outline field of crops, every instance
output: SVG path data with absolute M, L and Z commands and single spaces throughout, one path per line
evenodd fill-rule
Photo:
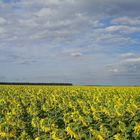
M 140 140 L 140 87 L 83 87 L 73 86 L 69 87 L 37 86 L 0 86 L 0 140 L 74 140 L 72 139 L 81 140 Z

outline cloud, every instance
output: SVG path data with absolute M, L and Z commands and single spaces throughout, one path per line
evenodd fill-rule
M 4 18 L 0 17 L 0 25 L 2 25 L 6 23 L 6 20 Z
M 0 35 L 5 33 L 5 29 L 1 27 L 0 28 Z
M 110 68 L 110 72 L 117 73 L 119 72 L 119 69 L 115 68 L 111 69 Z
M 78 35 L 83 33 L 84 31 L 88 36 L 88 31 L 92 32 L 96 32 L 97 28 L 101 28 L 105 24 L 100 21 L 105 13 L 109 15 L 107 11 L 103 7 L 106 7 L 107 4 L 113 7 L 114 3 L 113 4 L 111 0 L 106 0 L 106 4 L 105 2 L 93 1 L 89 0 L 86 2 L 83 0 L 79 2 L 72 0 L 73 1 L 67 0 L 62 1 L 58 0 L 43 0 L 39 1 L 35 0 L 27 1 L 28 0 L 24 0 L 20 1 L 13 1 L 11 5 L 6 4 L 12 8 L 11 11 L 10 17 L 6 14 L 7 18 L 12 18 L 14 19 L 9 22 L 11 22 L 7 27 L 6 25 L 8 39 L 10 35 L 11 36 L 9 41 L 12 40 L 28 41 L 29 40 L 43 40 L 56 42 L 67 42 L 70 40 L 74 39 L 76 40 Z M 124 33 L 130 32 L 129 33 L 139 32 L 139 29 L 134 27 L 120 26 L 110 26 L 105 28 L 106 31 L 111 32 L 118 31 L 122 30 L 120 31 Z M 100 8 L 98 7 L 102 7 L 106 11 L 103 12 L 99 10 Z M 117 6 L 122 5 L 121 1 L 117 2 Z M 5 11 L 3 7 L 4 12 L 6 13 L 6 9 Z
M 137 18 L 133 18 L 123 17 L 119 17 L 112 20 L 113 25 L 114 24 L 120 24 L 127 25 L 131 25 L 135 26 L 136 25 L 140 25 L 140 18 L 139 17 Z
M 123 59 L 130 58 L 136 58 L 138 56 L 134 53 L 129 52 L 127 53 L 121 54 L 121 56 Z
M 56 15 L 57 13 L 57 11 L 53 9 L 47 8 L 42 8 L 36 15 L 36 16 L 48 18 Z
M 120 63 L 123 64 L 128 64 L 132 65 L 135 64 L 139 64 L 140 62 L 140 55 L 136 53 L 133 53 L 129 52 L 127 53 L 121 54 L 121 59 Z
M 132 64 L 130 65 L 136 64 L 140 64 L 140 57 L 136 58 L 130 58 L 123 61 L 123 63 L 128 64 Z
M 140 62 L 140 56 L 139 54 L 131 53 L 123 53 L 125 54 L 121 54 L 120 61 L 119 59 L 118 63 L 112 64 L 113 65 L 109 67 L 112 68 L 109 70 L 115 73 L 123 75 L 123 74 L 126 75 L 124 74 L 130 75 L 128 74 L 133 74 L 137 75 L 138 74 L 139 76 L 140 72 L 139 74 Z
M 117 28 L 113 26 L 114 27 L 110 26 L 108 27 L 98 29 L 92 33 L 91 32 L 90 36 L 95 43 L 101 45 L 105 46 L 106 45 L 113 45 L 114 47 L 117 46 L 115 47 L 120 46 L 126 46 L 130 45 L 139 44 L 139 40 L 133 38 L 129 36 L 130 32 L 128 32 L 125 30 L 121 30 L 121 29 L 117 27 Z
M 83 54 L 79 52 L 78 52 L 71 53 L 71 56 L 76 57 L 81 57 L 82 55 Z
M 127 33 L 128 34 L 129 33 L 133 33 L 140 32 L 140 27 L 133 27 L 120 25 L 115 26 L 117 25 L 113 25 L 108 27 L 105 29 L 107 32 L 114 32 Z

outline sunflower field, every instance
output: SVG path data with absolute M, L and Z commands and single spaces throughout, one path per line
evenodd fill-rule
M 1 85 L 0 88 L 0 140 L 140 140 L 140 87 L 107 87 L 85 86 L 5 86 Z

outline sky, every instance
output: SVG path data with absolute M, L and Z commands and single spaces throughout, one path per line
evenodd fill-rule
M 76 84 L 111 85 L 140 85 L 140 9 L 140 0 L 0 0 L 0 81 L 13 82 L 64 82 Z

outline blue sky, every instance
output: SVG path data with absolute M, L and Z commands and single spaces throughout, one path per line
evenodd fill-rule
M 1 0 L 0 3 L 0 81 L 23 82 L 71 82 L 75 84 L 95 84 L 103 85 L 101 84 L 109 85 L 140 85 L 140 15 L 139 17 L 140 9 L 140 0 L 77 0 L 9 0 Z

